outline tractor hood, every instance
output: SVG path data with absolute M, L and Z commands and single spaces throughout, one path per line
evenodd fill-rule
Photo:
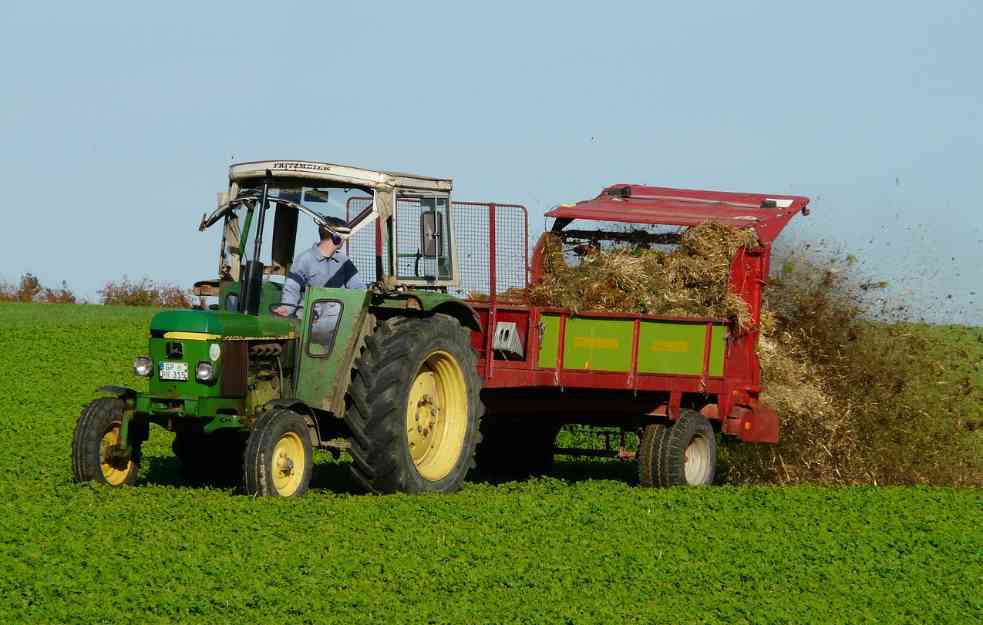
M 283 339 L 295 337 L 294 326 L 289 320 L 265 315 L 256 316 L 224 311 L 188 310 L 167 310 L 157 314 L 152 318 L 150 326 L 151 334 L 165 336 L 169 333 L 187 333 L 213 336 L 204 338 L 224 339 L 233 338 L 276 338 Z

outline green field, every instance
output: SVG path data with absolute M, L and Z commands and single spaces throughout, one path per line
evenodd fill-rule
M 706 489 L 644 490 L 629 484 L 632 466 L 614 462 L 561 462 L 551 478 L 499 485 L 472 483 L 455 496 L 369 496 L 352 493 L 345 466 L 323 455 L 315 471 L 311 493 L 299 500 L 257 500 L 226 490 L 182 486 L 167 433 L 155 428 L 147 445 L 139 486 L 117 490 L 71 483 L 69 450 L 72 428 L 81 407 L 101 384 L 134 384 L 129 360 L 146 349 L 147 309 L 0 304 L 0 413 L 3 419 L 0 495 L 0 623 L 632 623 L 979 623 L 983 618 L 983 498 L 979 490 L 936 488 L 719 487 Z

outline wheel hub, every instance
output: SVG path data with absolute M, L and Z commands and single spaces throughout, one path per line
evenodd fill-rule
M 282 496 L 291 496 L 300 485 L 304 475 L 306 458 L 303 444 L 299 436 L 293 432 L 286 432 L 277 442 L 274 448 L 271 461 L 272 476 L 275 489 Z
M 294 466 L 293 460 L 286 456 L 286 454 L 281 452 L 277 460 L 277 466 L 282 475 L 288 476 L 293 474 Z
M 105 432 L 100 442 L 100 462 L 103 475 L 106 481 L 113 486 L 118 486 L 125 481 L 132 467 L 132 459 L 120 450 L 119 446 L 121 424 L 113 423 L 109 430 Z
M 431 395 L 426 394 L 418 401 L 415 413 L 416 428 L 418 433 L 427 438 L 432 432 L 437 422 L 438 410 Z
M 467 417 L 467 392 L 462 371 L 456 360 L 449 353 L 437 351 L 426 358 L 410 385 L 406 407 L 406 433 L 410 456 L 420 475 L 429 480 L 437 480 L 447 476 L 458 460 L 466 429 Z
M 691 485 L 699 485 L 704 484 L 708 481 L 711 465 L 710 450 L 710 446 L 707 440 L 702 436 L 698 434 L 690 443 L 684 451 L 683 457 L 684 463 L 684 473 L 687 483 Z

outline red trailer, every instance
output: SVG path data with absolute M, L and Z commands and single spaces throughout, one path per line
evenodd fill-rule
M 733 193 L 618 184 L 605 188 L 596 198 L 548 210 L 550 234 L 564 238 L 602 238 L 617 225 L 687 227 L 709 222 L 755 229 L 760 246 L 738 252 L 732 262 L 730 288 L 746 300 L 751 314 L 751 327 L 742 330 L 724 319 L 653 316 L 628 313 L 582 312 L 531 305 L 525 299 L 526 288 L 542 278 L 546 232 L 540 237 L 529 260 L 527 212 L 521 205 L 454 201 L 453 225 L 462 282 L 456 293 L 468 299 L 480 318 L 481 331 L 472 331 L 472 345 L 478 351 L 486 413 L 482 422 L 484 440 L 478 451 L 478 468 L 511 474 L 546 472 L 555 452 L 636 457 L 642 485 L 706 484 L 715 478 L 717 432 L 753 443 L 778 442 L 779 417 L 758 399 L 763 389 L 756 347 L 759 334 L 762 289 L 766 286 L 773 241 L 796 213 L 808 214 L 807 197 L 769 194 Z M 564 424 L 581 424 L 621 429 L 619 449 L 600 450 L 555 449 L 556 434 Z M 354 240 L 350 253 L 367 261 L 378 243 Z M 625 449 L 625 433 L 639 434 L 638 454 Z

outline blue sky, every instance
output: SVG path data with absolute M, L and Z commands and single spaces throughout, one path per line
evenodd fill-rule
M 983 10 L 974 2 L 899 3 L 895 2 L 490 3 L 284 2 L 52 3 L 7 1 L 0 15 L 4 83 L 0 107 L 0 176 L 6 193 L 0 230 L 0 278 L 11 282 L 27 270 L 52 283 L 62 280 L 91 298 L 106 279 L 146 276 L 186 285 L 215 273 L 216 234 L 196 232 L 197 221 L 223 187 L 231 159 L 303 158 L 453 177 L 456 198 L 522 202 L 535 217 L 557 203 L 588 198 L 613 182 L 809 195 L 814 213 L 793 225 L 786 242 L 832 241 L 861 258 L 866 272 L 893 282 L 896 296 L 910 299 L 933 319 L 983 323 L 983 71 Z

